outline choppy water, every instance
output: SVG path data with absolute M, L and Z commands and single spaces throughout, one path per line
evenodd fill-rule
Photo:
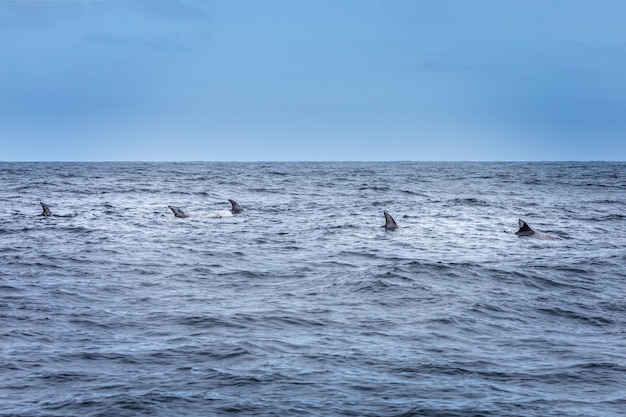
M 298 416 L 615 416 L 626 414 L 626 163 L 0 163 L 0 416 L 190 416 L 213 415 Z M 517 238 L 517 218 L 524 219 L 536 230 L 562 239 Z M 228 197 L 238 201 L 246 211 L 231 218 L 206 218 L 203 214 L 229 208 Z M 394 232 L 382 229 L 382 210 L 389 210 L 401 227 Z M 178 220 L 167 208 L 169 203 L 197 216 Z M 46 201 L 55 216 L 41 218 L 39 201 Z

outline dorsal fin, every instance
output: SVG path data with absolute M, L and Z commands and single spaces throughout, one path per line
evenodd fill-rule
M 516 235 L 521 236 L 530 236 L 535 234 L 535 231 L 531 229 L 529 225 L 524 221 L 520 219 L 518 219 L 519 226 L 519 230 L 516 233 Z
M 52 214 L 50 210 L 47 205 L 42 202 L 40 202 L 41 205 L 43 210 L 41 214 L 41 216 L 52 216 Z
M 397 224 L 390 214 L 386 211 L 383 212 L 386 222 L 382 227 L 383 227 L 387 230 L 393 230 L 398 228 Z
M 231 207 L 230 211 L 234 214 L 241 213 L 243 210 L 236 201 L 235 201 L 231 199 L 227 200 L 231 203 Z
M 168 206 L 175 216 L 175 217 L 180 218 L 186 218 L 189 216 L 182 211 L 182 210 L 177 207 L 173 206 L 169 205 L 171 206 Z

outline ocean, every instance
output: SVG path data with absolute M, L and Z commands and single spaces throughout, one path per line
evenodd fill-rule
M 4 163 L 0 164 L 0 416 L 545 416 L 622 416 L 626 414 L 626 163 L 299 162 L 295 163 Z M 539 236 L 517 237 L 518 218 L 527 222 Z M 230 217 L 212 216 L 230 208 L 229 199 L 237 201 L 245 211 Z M 384 210 L 398 222 L 398 230 L 384 230 Z M 178 206 L 191 217 L 175 218 L 167 205 Z M 41 216 L 40 200 L 48 205 L 54 216 Z

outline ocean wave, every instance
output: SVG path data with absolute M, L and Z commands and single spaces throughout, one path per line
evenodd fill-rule
M 518 415 L 531 416 L 566 415 L 618 416 L 624 407 L 620 386 L 625 371 L 621 358 L 625 340 L 624 270 L 626 235 L 618 193 L 626 164 L 311 163 L 61 164 L 4 164 L 0 199 L 8 203 L 0 210 L 0 307 L 4 385 L 0 386 L 0 415 L 202 415 L 213 414 L 284 415 Z M 183 206 L 223 208 L 229 195 L 240 196 L 246 211 L 229 219 L 176 219 L 166 210 L 173 197 Z M 559 240 L 524 239 L 513 234 L 520 216 L 544 232 L 568 238 Z M 383 209 L 391 212 L 399 223 L 398 231 L 381 230 Z M 43 219 L 37 204 L 44 195 L 55 216 Z M 44 167 L 49 177 L 32 184 Z M 521 182 L 532 170 L 531 185 Z

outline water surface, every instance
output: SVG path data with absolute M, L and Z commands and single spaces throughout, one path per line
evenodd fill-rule
M 0 163 L 0 416 L 191 416 L 202 415 L 309 416 L 619 416 L 626 410 L 626 163 Z M 517 238 L 517 218 L 525 219 L 535 230 L 560 239 Z M 246 211 L 230 218 L 207 218 L 205 214 L 229 208 L 228 197 L 238 201 Z M 390 211 L 401 228 L 384 231 L 382 210 Z M 167 208 L 171 203 L 193 216 L 177 220 Z M 39 201 L 46 201 L 55 216 L 41 218 Z

